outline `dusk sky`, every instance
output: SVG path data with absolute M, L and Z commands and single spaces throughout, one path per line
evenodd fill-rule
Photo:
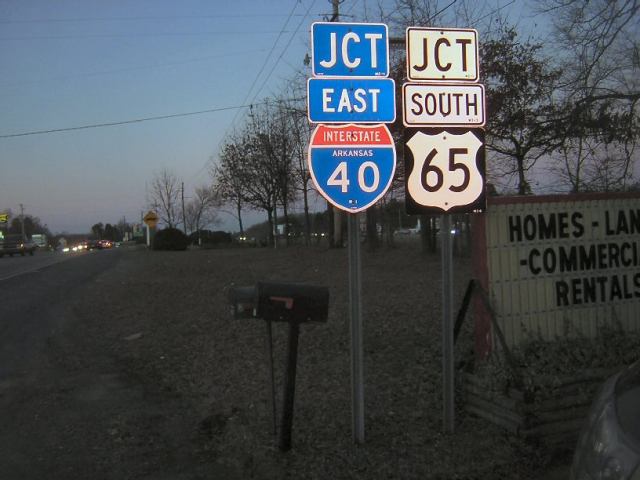
M 329 0 L 150 1 L 44 0 L 30 1 L 0 0 L 0 57 L 3 61 L 0 83 L 0 211 L 10 209 L 16 214 L 23 203 L 26 214 L 37 216 L 52 232 L 87 233 L 95 222 L 116 223 L 124 217 L 129 222 L 137 222 L 147 206 L 146 185 L 150 185 L 155 172 L 167 167 L 183 180 L 187 197 L 195 187 L 210 182 L 207 166 L 210 157 L 216 157 L 225 133 L 230 131 L 234 116 L 240 126 L 249 109 L 236 109 L 112 126 L 32 135 L 28 133 L 235 107 L 261 101 L 265 96 L 280 94 L 285 81 L 301 68 L 308 49 L 310 26 L 332 10 Z M 379 0 L 345 0 L 340 9 L 360 21 L 366 11 L 374 18 Z M 219 229 L 238 229 L 232 216 L 222 214 Z M 262 213 L 247 216 L 248 223 L 265 220 Z

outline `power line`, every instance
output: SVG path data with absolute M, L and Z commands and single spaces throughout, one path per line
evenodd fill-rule
M 152 68 L 161 68 L 171 66 L 175 66 L 193 63 L 202 62 L 224 57 L 236 57 L 240 55 L 267 51 L 265 49 L 252 50 L 233 52 L 227 52 L 219 54 L 185 60 L 182 61 L 140 65 L 133 67 L 126 67 L 117 69 L 105 70 L 94 72 L 88 72 L 65 75 L 54 76 L 46 78 L 39 78 L 35 80 L 27 82 L 12 83 L 6 84 L 0 84 L 0 87 L 7 88 L 5 87 L 21 86 L 27 84 L 40 83 L 53 80 L 61 80 L 79 77 L 88 77 L 122 73 L 131 71 L 144 70 Z
M 452 0 L 448 5 L 444 7 L 440 10 L 434 13 L 433 15 L 429 20 L 429 22 L 433 21 L 439 15 L 455 4 L 459 0 Z
M 286 45 L 267 76 L 262 85 L 258 91 L 253 97 L 252 102 L 253 103 L 260 93 L 270 78 L 279 62 L 282 58 L 298 32 L 302 24 L 307 17 L 316 0 L 313 0 L 299 23 L 289 39 L 288 43 Z
M 11 138 L 35 135 L 81 130 L 86 129 L 99 128 L 151 121 L 158 120 L 198 115 L 245 108 L 251 105 L 239 105 L 237 106 L 222 107 L 196 111 L 149 117 L 111 122 L 84 125 L 72 127 L 59 128 L 46 130 L 31 131 L 9 134 L 0 135 L 0 139 L 5 138 Z
M 317 0 L 313 0 L 310 4 L 298 25 L 276 61 L 259 89 L 254 96 L 251 102 L 251 105 L 256 104 L 255 101 L 258 96 L 270 78 L 279 62 L 282 58 L 292 42 L 300 28 L 302 24 L 308 16 L 311 9 L 315 4 Z M 190 180 L 201 174 L 208 165 L 210 161 L 207 161 L 194 175 L 190 177 Z M 266 64 L 266 60 L 262 68 L 256 77 L 256 79 L 249 90 L 248 94 L 243 103 L 244 103 L 250 94 L 253 87 L 263 70 Z M 234 123 L 239 112 L 239 110 L 237 110 L 231 125 Z M 277 43 L 277 39 L 269 55 L 270 56 L 274 49 Z M 266 103 L 267 102 L 261 102 L 257 104 Z M 286 22 L 284 28 L 286 28 Z M 295 6 L 293 12 L 295 10 Z
M 211 19 L 236 18 L 261 17 L 282 17 L 286 14 L 270 13 L 262 14 L 241 13 L 237 14 L 231 14 L 179 16 L 146 16 L 124 17 L 89 17 L 69 18 L 29 19 L 5 20 L 0 20 L 0 24 L 17 24 L 40 23 L 61 23 L 115 21 L 137 21 L 156 20 Z M 293 16 L 300 16 L 303 14 L 296 14 Z
M 509 6 L 514 3 L 515 3 L 516 0 L 512 0 L 507 3 L 503 5 L 498 7 L 492 11 L 476 20 L 475 21 L 476 24 L 488 17 L 493 15 L 497 13 L 501 10 Z
M 273 44 L 261 67 L 259 71 L 256 75 L 242 103 L 246 103 L 252 92 L 259 78 L 262 73 L 275 49 L 280 38 L 284 32 L 287 26 L 297 7 L 297 1 L 293 7 Z M 225 138 L 230 128 L 232 128 L 236 121 L 238 116 L 239 111 L 236 111 L 231 123 L 225 132 L 224 136 Z
M 228 35 L 238 34 L 241 35 L 260 35 L 277 33 L 275 31 L 263 30 L 217 30 L 219 31 L 201 32 L 173 32 L 118 34 L 92 34 L 74 35 L 70 34 L 66 35 L 47 35 L 27 36 L 5 37 L 0 37 L 0 41 L 31 40 L 57 40 L 80 39 L 87 39 L 91 38 L 95 39 L 110 38 L 149 38 L 167 36 L 171 37 L 186 36 L 205 36 Z M 285 32 L 282 31 L 278 34 L 280 35 Z
M 347 13 L 345 14 L 340 14 L 341 17 L 351 16 L 347 14 L 349 14 L 353 11 L 355 7 L 359 2 L 361 0 L 355 0 L 351 5 Z

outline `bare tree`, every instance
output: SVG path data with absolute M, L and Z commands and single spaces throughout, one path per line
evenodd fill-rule
M 267 152 L 273 156 L 273 162 L 275 166 L 275 179 L 277 186 L 277 197 L 283 209 L 284 230 L 285 240 L 288 246 L 290 229 L 289 223 L 289 206 L 295 201 L 298 190 L 296 183 L 299 178 L 296 174 L 294 159 L 301 146 L 296 144 L 303 139 L 294 133 L 296 118 L 292 116 L 285 100 L 279 99 L 277 103 L 270 127 Z
M 271 161 L 272 159 L 263 155 L 262 148 L 264 142 L 257 134 L 247 135 L 245 142 L 245 147 L 248 153 L 246 166 L 243 170 L 242 180 L 244 183 L 245 193 L 245 198 L 248 204 L 257 209 L 264 210 L 267 214 L 267 219 L 269 227 L 269 245 L 275 246 L 275 238 L 274 231 L 277 213 L 276 209 L 278 189 L 274 174 L 276 167 Z
M 232 138 L 226 143 L 221 153 L 220 164 L 216 171 L 216 188 L 220 188 L 220 192 L 225 199 L 234 198 L 237 202 L 238 207 L 246 205 L 266 212 L 269 226 L 269 244 L 275 245 L 274 228 L 275 222 L 274 217 L 278 194 L 278 187 L 276 179 L 277 171 L 277 166 L 273 161 L 274 155 L 265 155 L 264 147 L 267 142 L 261 121 L 266 121 L 263 110 L 254 113 L 250 124 L 245 126 L 243 131 Z
M 561 71 L 550 67 L 551 62 L 541 54 L 542 45 L 529 42 L 521 42 L 513 28 L 507 28 L 498 39 L 486 41 L 481 47 L 482 71 L 487 94 L 487 146 L 501 163 L 501 169 L 492 173 L 496 176 L 517 176 L 518 194 L 532 194 L 527 173 L 541 157 L 554 150 L 557 145 L 557 133 L 552 122 L 558 111 L 553 97 Z
M 186 206 L 186 222 L 190 231 L 195 231 L 198 235 L 198 243 L 200 243 L 200 230 L 205 227 L 217 223 L 217 218 L 214 211 L 214 207 L 218 204 L 218 199 L 213 187 L 204 185 L 195 188 L 193 196 Z
M 554 29 L 554 43 L 564 55 L 558 59 L 566 65 L 562 79 L 563 83 L 561 90 L 564 106 L 556 125 L 564 140 L 556 155 L 557 163 L 552 166 L 552 172 L 574 191 L 624 189 L 631 183 L 636 146 L 640 137 L 640 122 L 637 105 L 640 98 L 640 82 L 638 73 L 640 69 L 640 1 L 634 0 L 546 0 L 541 11 L 551 19 Z
M 267 102 L 262 108 L 254 109 L 248 131 L 250 158 L 249 164 L 251 181 L 247 189 L 250 193 L 248 200 L 251 204 L 267 212 L 269 224 L 272 231 L 270 235 L 270 244 L 276 246 L 277 242 L 274 234 L 278 224 L 278 205 L 282 205 L 284 218 L 284 231 L 285 237 L 288 243 L 288 215 L 289 205 L 295 198 L 293 167 L 292 161 L 294 152 L 293 143 L 295 138 L 290 135 L 291 116 L 283 102 Z
M 151 196 L 154 208 L 159 211 L 159 215 L 162 221 L 170 228 L 174 228 L 180 222 L 180 210 L 179 206 L 180 192 L 180 182 L 176 174 L 165 168 L 154 175 L 151 187 Z
M 293 173 L 294 177 L 293 187 L 299 191 L 302 195 L 304 216 L 304 232 L 306 245 L 310 245 L 311 225 L 309 209 L 309 193 L 311 189 L 311 175 L 309 171 L 307 160 L 307 151 L 310 140 L 311 132 L 311 128 L 307 120 L 305 110 L 289 104 L 288 109 L 291 113 L 292 117 L 290 133 L 292 138 Z
M 219 157 L 219 164 L 213 164 L 210 170 L 210 174 L 213 180 L 213 189 L 216 191 L 220 201 L 230 203 L 234 209 L 234 215 L 238 221 L 240 237 L 244 235 L 244 228 L 242 218 L 242 213 L 247 196 L 244 182 L 245 176 L 246 162 L 245 147 L 238 135 L 230 137 L 222 147 Z

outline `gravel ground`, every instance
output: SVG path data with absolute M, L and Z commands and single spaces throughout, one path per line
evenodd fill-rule
M 185 252 L 155 252 L 134 248 L 121 254 L 118 263 L 84 288 L 73 310 L 82 321 L 71 324 L 64 344 L 58 345 L 60 361 L 84 364 L 104 355 L 124 373 L 117 380 L 131 398 L 131 404 L 143 404 L 144 408 L 121 408 L 94 432 L 102 472 L 112 472 L 111 478 L 198 479 L 211 478 L 407 479 L 544 478 L 548 457 L 482 420 L 467 414 L 457 406 L 455 435 L 441 434 L 440 256 L 420 254 L 419 245 L 409 242 L 373 253 L 363 251 L 363 283 L 366 445 L 352 444 L 351 421 L 347 251 L 316 247 L 192 250 Z M 264 322 L 232 319 L 227 292 L 232 285 L 250 285 L 260 280 L 296 281 L 329 286 L 330 310 L 328 323 L 301 327 L 292 450 L 281 454 L 272 433 Z M 274 349 L 279 398 L 285 357 L 287 331 L 284 324 L 274 324 Z M 469 259 L 455 259 L 455 289 L 458 305 L 470 274 Z M 469 321 L 456 348 L 457 361 L 467 357 L 471 338 Z

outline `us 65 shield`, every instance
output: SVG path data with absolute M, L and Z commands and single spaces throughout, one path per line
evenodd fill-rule
M 480 129 L 415 129 L 407 128 L 405 132 L 405 206 L 408 214 L 468 213 L 484 211 L 486 207 L 484 132 Z

